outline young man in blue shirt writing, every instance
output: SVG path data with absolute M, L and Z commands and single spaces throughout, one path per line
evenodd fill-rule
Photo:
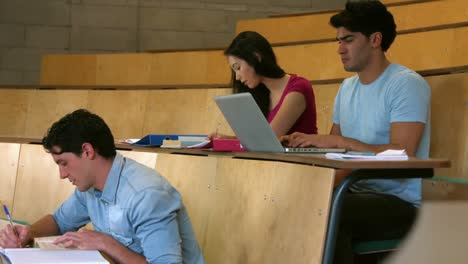
M 25 246 L 36 237 L 64 234 L 54 242 L 70 247 L 101 251 L 116 263 L 189 263 L 200 264 L 204 263 L 203 257 L 193 231 L 190 220 L 179 193 L 162 177 L 154 170 L 123 156 L 116 152 L 112 133 L 104 121 L 99 116 L 81 109 L 68 114 L 52 125 L 42 142 L 44 147 L 58 165 L 61 179 L 68 179 L 76 188 L 73 194 L 51 215 L 47 215 L 31 226 L 15 226 L 20 237 L 15 235 L 12 228 L 8 227 L 1 231 L 0 246 L 6 248 Z M 79 229 L 90 222 L 94 225 L 94 231 Z
M 338 52 L 345 70 L 358 74 L 344 80 L 335 99 L 332 128 L 329 135 L 311 135 L 300 133 L 294 133 L 283 138 L 291 146 L 313 146 L 329 148 L 344 148 L 348 150 L 378 152 L 390 149 L 405 149 L 408 155 L 423 159 L 428 158 L 430 134 L 430 88 L 424 79 L 418 74 L 404 66 L 392 63 L 384 55 L 396 37 L 396 26 L 392 15 L 380 1 L 347 2 L 345 10 L 335 15 L 330 20 L 330 24 L 337 29 Z M 345 198 L 338 234 L 334 263 L 352 263 L 353 258 L 351 245 L 353 241 L 363 240 L 399 238 L 407 232 L 412 224 L 421 201 L 421 179 L 409 179 L 407 180 L 368 180 L 360 181 L 353 185 Z M 342 170 L 335 173 L 338 181 L 351 172 Z

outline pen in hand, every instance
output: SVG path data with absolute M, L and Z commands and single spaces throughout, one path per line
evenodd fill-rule
M 14 225 L 13 224 L 11 216 L 8 209 L 6 205 L 5 204 L 3 205 L 4 211 L 9 221 L 10 225 L 13 230 L 14 234 L 19 238 L 19 234 L 16 229 Z

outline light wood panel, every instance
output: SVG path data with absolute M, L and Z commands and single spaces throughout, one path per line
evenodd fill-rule
M 2 89 L 0 92 L 0 117 L 2 122 L 0 128 L 0 135 L 4 136 L 8 136 L 19 137 L 24 136 L 24 132 L 26 124 L 26 120 L 32 92 L 31 90 L 21 89 Z
M 14 194 L 16 181 L 16 177 L 18 166 L 19 155 L 20 149 L 20 144 L 14 143 L 0 143 L 0 157 L 2 157 L 2 162 L 0 162 L 0 202 L 6 205 L 11 211 L 13 208 Z M 5 217 L 3 210 L 0 211 L 0 217 Z M 12 210 L 11 214 L 15 213 Z
M 146 166 L 151 168 L 155 168 L 158 155 L 157 153 L 146 152 L 132 151 L 127 151 L 119 150 L 118 152 L 122 155 L 126 157 L 134 160 Z
M 113 90 L 101 91 L 95 90 L 90 92 L 90 98 L 88 107 L 90 111 L 95 113 L 102 117 L 111 129 L 115 139 L 130 138 L 137 138 L 142 137 L 142 129 L 144 125 L 144 114 L 145 116 L 147 97 L 150 91 L 144 90 Z
M 75 55 L 48 55 L 43 58 L 41 73 L 41 85 L 96 85 L 111 86 L 134 85 L 185 85 L 189 84 L 212 85 L 229 84 L 231 77 L 231 71 L 221 50 L 209 50 L 207 51 L 190 51 L 147 53 L 121 54 Z
M 273 162 L 248 160 L 219 159 L 216 180 L 216 190 L 212 198 L 214 208 L 208 221 L 207 243 L 203 249 L 207 263 L 287 263 L 292 259 L 297 263 L 320 263 L 328 214 L 328 209 L 333 180 L 333 170 L 329 169 Z
M 403 4 L 408 3 L 421 2 L 432 1 L 430 0 L 382 0 L 381 2 L 387 5 L 388 4 Z
M 423 200 L 429 201 L 430 200 L 468 200 L 468 184 L 457 183 L 445 181 L 436 181 L 428 179 L 423 181 L 423 188 L 422 186 L 423 191 L 422 196 L 423 194 Z M 450 175 L 446 177 L 452 177 Z
M 158 133 L 181 133 L 204 134 L 214 132 L 219 126 L 219 133 L 232 134 L 231 130 L 215 103 L 213 97 L 220 95 L 224 95 L 232 93 L 232 89 L 173 89 L 171 90 L 155 90 L 148 93 L 146 105 L 147 105 L 144 122 L 143 134 Z
M 227 62 L 221 50 L 211 50 L 209 51 L 163 52 L 154 54 L 152 64 L 152 75 L 151 84 L 157 84 L 161 85 L 168 84 L 202 84 L 206 85 L 215 84 L 228 84 L 231 79 L 231 73 Z
M 152 69 L 152 62 L 154 55 L 152 54 L 140 53 L 142 54 L 100 54 L 96 56 L 97 60 L 96 85 L 141 85 L 150 84 L 151 76 L 153 74 Z
M 91 54 L 73 55 L 68 54 L 64 55 L 49 55 L 43 56 L 41 70 L 40 83 L 46 85 L 95 85 L 97 80 L 96 79 L 97 64 L 96 63 L 96 55 Z
M 230 73 L 225 58 L 220 51 L 198 51 L 196 52 L 172 52 L 138 55 L 138 57 L 149 56 L 144 61 L 151 61 L 151 65 L 143 67 L 143 63 L 128 59 L 130 55 L 100 55 L 100 61 L 104 58 L 106 62 L 101 62 L 105 66 L 99 66 L 99 70 L 104 79 L 95 83 L 97 85 L 119 85 L 131 82 L 144 85 L 144 80 L 141 81 L 137 78 L 152 78 L 148 85 L 159 85 L 212 84 L 229 83 Z M 462 44 L 468 42 L 468 27 L 447 29 L 399 35 L 388 53 L 389 59 L 418 71 L 426 71 L 465 66 L 468 66 L 468 52 Z M 288 72 L 295 73 L 307 78 L 312 81 L 318 81 L 342 79 L 353 74 L 345 72 L 337 54 L 337 43 L 331 42 L 286 46 L 276 47 L 275 50 L 280 64 Z M 150 77 L 146 73 L 136 74 L 135 78 L 123 73 L 124 69 L 133 67 L 133 64 L 143 72 L 147 71 L 145 67 L 151 67 Z M 76 80 L 73 84 L 78 85 L 84 84 Z M 56 63 L 55 67 L 68 67 Z M 65 64 L 67 65 L 66 58 L 62 58 Z M 127 76 L 131 80 L 124 81 Z M 64 83 L 71 84 L 67 79 Z M 80 55 L 73 55 L 73 59 Z M 78 65 L 75 70 L 80 71 Z
M 167 178 L 170 183 L 177 189 L 182 196 L 185 205 L 189 214 L 194 231 L 201 248 L 205 248 L 205 245 L 208 243 L 206 233 L 213 227 L 208 225 L 208 218 L 213 206 L 216 201 L 213 198 L 213 193 L 217 190 L 215 184 L 215 178 L 217 171 L 217 165 L 218 159 L 214 157 L 202 157 L 181 155 L 159 154 L 156 169 L 163 177 Z
M 333 40 L 336 36 L 336 31 L 329 23 L 330 17 L 338 12 L 322 13 L 268 18 L 248 20 L 241 20 L 237 23 L 236 30 L 237 33 L 248 30 L 257 31 L 268 39 L 270 43 L 275 44 L 308 41 L 314 41 Z M 456 24 L 468 22 L 468 7 L 465 0 L 451 0 L 449 1 L 434 1 L 417 3 L 417 4 L 393 6 L 388 8 L 393 15 L 399 32 L 439 26 Z M 437 16 L 433 14 L 445 14 Z
M 468 73 L 461 73 L 459 74 L 442 75 L 426 78 L 430 84 L 432 93 L 431 144 L 431 157 L 442 157 L 450 159 L 452 163 L 451 169 L 440 169 L 436 170 L 436 175 L 442 177 L 461 178 L 468 179 L 468 104 Z
M 53 123 L 57 121 L 65 115 L 79 108 L 88 108 L 89 91 L 85 90 L 31 90 L 30 93 L 32 98 L 29 109 L 27 114 L 26 123 L 24 134 L 26 137 L 37 138 L 42 138 L 46 133 L 48 128 L 52 126 Z
M 37 145 L 23 144 L 21 147 L 14 202 L 13 210 L 15 218 L 32 223 L 36 221 L 46 214 L 53 213 L 58 206 L 69 197 L 74 190 L 74 186 L 66 180 L 60 180 L 58 167 L 53 160 L 50 154 L 46 153 L 41 145 Z
M 391 61 L 404 65 L 416 71 L 424 71 L 456 67 L 468 66 L 468 50 L 463 46 L 468 40 L 468 27 L 458 28 L 430 31 L 401 35 L 397 37 L 395 42 L 388 52 L 388 56 Z M 352 73 L 345 72 L 337 52 L 338 45 L 334 42 L 323 43 L 276 47 L 275 50 L 280 64 L 287 72 L 291 72 L 305 77 L 312 81 L 341 79 L 352 75 Z
M 232 134 L 232 131 L 214 102 L 214 96 L 230 94 L 232 89 L 204 88 L 206 89 L 134 90 L 65 90 L 5 89 L 0 91 L 0 121 L 4 124 L 0 130 L 0 136 L 9 137 L 13 136 L 19 137 L 42 138 L 50 126 L 65 115 L 79 108 L 85 108 L 101 116 L 109 126 L 116 139 L 127 138 L 138 138 L 151 133 L 212 133 L 218 128 L 220 133 Z

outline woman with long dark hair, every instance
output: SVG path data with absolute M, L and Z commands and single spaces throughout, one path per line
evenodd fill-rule
M 224 52 L 227 58 L 233 74 L 233 88 L 235 93 L 246 92 L 250 92 L 259 106 L 278 138 L 284 135 L 299 132 L 311 134 L 317 134 L 315 98 L 313 90 L 309 81 L 294 74 L 287 74 L 277 63 L 276 57 L 270 44 L 263 36 L 256 32 L 250 31 L 246 31 L 237 35 L 229 46 Z

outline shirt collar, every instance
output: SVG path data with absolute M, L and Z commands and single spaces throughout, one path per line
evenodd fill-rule
M 123 169 L 123 167 L 125 163 L 125 158 L 119 153 L 117 153 L 115 157 L 110 171 L 109 172 L 101 197 L 101 200 L 103 200 L 109 203 L 114 203 L 116 199 L 117 191 L 119 185 L 121 173 Z

